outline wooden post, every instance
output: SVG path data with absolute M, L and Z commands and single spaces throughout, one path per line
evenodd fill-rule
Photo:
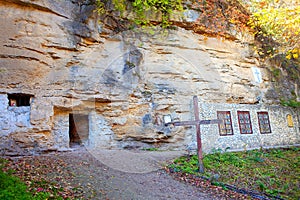
M 196 126 L 196 136 L 197 146 L 198 164 L 200 174 L 205 172 L 203 161 L 202 145 L 201 136 L 201 131 L 200 126 L 203 125 L 222 123 L 224 122 L 221 120 L 216 119 L 210 120 L 200 120 L 199 117 L 199 113 L 198 100 L 197 96 L 194 96 L 193 98 L 194 116 L 195 120 L 193 121 L 184 121 L 170 122 L 164 125 L 174 124 L 172 125 L 177 126 Z
M 204 171 L 203 157 L 202 148 L 201 134 L 201 130 L 200 123 L 196 123 L 196 131 L 197 149 L 198 161 L 199 171 L 200 173 L 204 173 L 205 169 Z M 197 96 L 194 96 L 193 99 L 194 109 L 194 113 L 195 121 L 198 122 L 200 121 L 199 116 L 198 100 Z

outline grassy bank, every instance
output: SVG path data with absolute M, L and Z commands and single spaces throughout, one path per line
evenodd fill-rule
M 50 195 L 47 193 L 40 192 L 35 194 L 31 192 L 29 192 L 29 189 L 25 183 L 21 181 L 18 177 L 11 175 L 12 171 L 4 171 L 3 168 L 5 165 L 7 161 L 4 159 L 0 159 L 0 199 L 10 200 L 15 199 L 29 200 L 36 199 L 48 199 Z
M 195 175 L 208 177 L 215 185 L 223 185 L 225 190 L 226 188 L 225 184 L 233 185 L 239 188 L 244 188 L 247 190 L 253 190 L 287 199 L 300 199 L 300 150 L 299 146 L 294 148 L 284 149 L 256 150 L 241 152 L 223 152 L 219 150 L 215 150 L 212 154 L 205 155 L 203 162 L 206 170 L 205 174 L 199 174 L 197 165 L 198 161 L 196 155 L 192 156 L 181 157 L 175 160 L 169 167 L 172 171 Z
M 46 181 L 27 181 L 27 185 L 24 180 L 22 180 L 14 174 L 15 170 L 7 169 L 5 166 L 9 164 L 8 160 L 6 160 L 2 158 L 0 158 L 0 199 L 7 200 L 34 200 L 57 199 L 63 199 L 62 197 L 57 194 L 57 189 L 52 189 L 47 191 L 43 188 L 47 188 L 51 187 L 51 183 Z M 21 170 L 25 170 L 26 172 L 26 169 L 19 169 Z

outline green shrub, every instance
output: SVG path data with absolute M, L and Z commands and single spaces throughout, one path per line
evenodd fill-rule
M 295 100 L 291 100 L 285 101 L 286 100 L 281 100 L 281 105 L 295 108 L 299 108 L 300 106 L 300 102 L 299 102 Z
M 33 199 L 32 195 L 27 191 L 27 187 L 20 179 L 9 174 L 3 171 L 3 167 L 5 162 L 2 158 L 0 164 L 0 199 L 5 200 L 19 199 L 22 200 L 29 200 Z
M 3 167 L 5 166 L 6 160 L 2 159 L 0 159 L 0 199 L 3 200 L 42 200 L 49 199 L 50 195 L 49 193 L 43 192 L 37 192 L 36 194 L 32 194 L 28 189 L 27 185 L 23 182 L 17 177 L 13 176 L 10 171 L 8 172 L 3 171 Z

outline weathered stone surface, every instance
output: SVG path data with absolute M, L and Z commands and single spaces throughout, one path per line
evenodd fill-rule
M 158 30 L 151 34 L 142 30 L 123 31 L 117 34 L 97 22 L 99 18 L 93 10 L 92 1 L 6 0 L 0 2 L 0 26 L 4 28 L 0 29 L 0 135 L 2 148 L 9 154 L 24 154 L 48 150 L 68 149 L 70 144 L 69 131 L 69 114 L 76 113 L 89 115 L 89 139 L 84 144 L 93 147 L 118 147 L 122 148 L 158 146 L 162 148 L 195 148 L 195 132 L 189 127 L 165 127 L 163 121 L 163 115 L 171 114 L 173 120 L 193 120 L 191 98 L 196 94 L 202 102 L 228 104 L 226 103 L 245 104 L 244 108 L 248 109 L 247 105 L 267 102 L 272 103 L 272 99 L 267 98 L 272 90 L 272 84 L 267 70 L 259 65 L 259 61 L 244 41 L 223 40 L 196 34 L 180 28 L 166 32 Z M 7 93 L 23 93 L 33 95 L 30 107 L 9 107 Z M 256 84 L 251 67 L 259 67 L 262 73 L 263 83 Z M 197 13 L 191 10 L 187 15 L 187 20 L 192 21 Z M 277 135 L 276 144 L 291 144 Z M 260 146 L 258 142 L 245 137 L 247 144 L 253 142 L 253 146 Z M 220 141 L 224 139 L 215 134 L 212 140 Z M 275 127 L 285 122 L 274 119 Z M 293 135 L 293 140 L 296 144 L 299 140 L 297 135 Z M 227 139 L 233 144 L 239 141 Z M 285 130 L 276 129 L 278 134 Z M 298 129 L 294 129 L 295 134 L 299 134 Z
M 89 116 L 90 124 L 89 123 L 90 127 L 89 142 L 88 146 L 92 147 L 96 147 L 105 148 L 112 147 L 113 138 L 114 134 L 112 130 L 111 131 L 111 126 L 106 122 L 105 118 L 104 118 L 96 113 L 97 112 L 91 112 Z

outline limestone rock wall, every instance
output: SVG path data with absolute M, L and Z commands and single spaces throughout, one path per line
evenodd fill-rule
M 77 1 L 69 0 L 62 1 L 36 0 L 2 0 L 0 4 L 1 22 L 0 39 L 1 44 L 0 53 L 0 133 L 2 149 L 14 149 L 11 154 L 20 154 L 69 148 L 69 115 L 76 113 L 89 115 L 89 140 L 84 144 L 93 147 L 106 147 L 122 148 L 158 146 L 164 148 L 184 148 L 193 142 L 194 129 L 181 127 L 172 128 L 164 126 L 163 116 L 170 114 L 174 120 L 182 120 L 191 119 L 192 113 L 191 99 L 193 95 L 197 95 L 201 102 L 214 103 L 256 104 L 265 102 L 265 94 L 270 88 L 269 76 L 264 68 L 260 68 L 262 75 L 262 83 L 256 83 L 251 67 L 259 67 L 259 63 L 245 42 L 225 40 L 199 35 L 181 28 L 165 32 L 160 30 L 132 30 L 115 33 L 102 24 L 98 24 L 98 17 L 94 10 L 93 2 L 88 0 Z M 33 95 L 30 107 L 12 107 L 8 105 L 8 94 L 20 93 Z

